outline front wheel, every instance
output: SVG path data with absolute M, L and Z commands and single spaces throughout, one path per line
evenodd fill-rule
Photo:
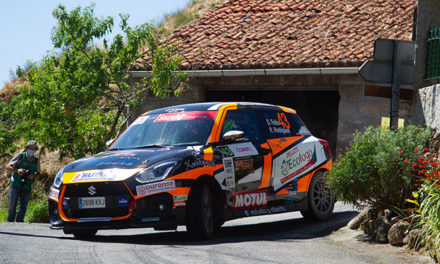
M 308 209 L 304 211 L 301 211 L 301 213 L 306 219 L 317 220 L 323 220 L 328 219 L 332 215 L 334 208 L 335 201 L 335 197 L 332 191 L 328 187 L 322 171 L 317 171 L 313 176 L 309 186 L 308 195 Z
M 212 194 L 211 190 L 209 186 L 205 184 L 197 184 L 191 192 L 188 203 L 186 218 L 186 226 L 188 231 L 192 238 L 199 239 L 208 239 L 213 236 L 214 227 L 213 204 L 212 198 Z

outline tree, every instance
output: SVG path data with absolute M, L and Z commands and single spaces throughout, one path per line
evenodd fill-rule
M 15 131 L 27 138 L 34 138 L 44 144 L 45 149 L 52 150 L 60 149 L 62 157 L 68 155 L 76 158 L 92 153 L 103 150 L 106 142 L 120 132 L 118 128 L 128 121 L 129 116 L 124 116 L 127 108 L 136 106 L 147 92 L 160 97 L 178 96 L 183 90 L 186 79 L 184 73 L 175 73 L 180 65 L 181 58 L 176 55 L 177 47 L 166 41 L 158 42 L 159 31 L 150 24 L 145 24 L 134 27 L 128 26 L 128 15 L 120 15 L 121 21 L 120 28 L 122 33 L 118 34 L 110 41 L 105 38 L 113 30 L 114 22 L 113 17 L 97 18 L 94 14 L 94 5 L 84 8 L 78 7 L 69 12 L 64 6 L 60 5 L 52 12 L 58 24 L 52 31 L 51 37 L 55 50 L 49 53 L 39 62 L 34 64 L 23 76 L 30 85 L 20 87 L 18 96 L 13 99 L 9 105 L 11 120 L 19 120 L 9 131 Z M 137 59 L 142 57 L 140 50 L 147 46 L 152 75 L 142 80 L 129 79 L 129 67 Z

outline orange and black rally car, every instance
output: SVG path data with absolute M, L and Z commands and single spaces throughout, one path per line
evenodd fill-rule
M 227 220 L 243 217 L 280 213 L 298 210 L 307 218 L 325 219 L 331 216 L 334 207 L 335 197 L 325 184 L 324 172 L 331 169 L 331 152 L 327 142 L 312 136 L 295 111 L 289 108 L 266 104 L 242 103 L 201 103 L 168 107 L 148 112 L 138 117 L 122 135 L 104 152 L 72 162 L 59 171 L 49 194 L 49 209 L 52 228 L 63 228 L 65 233 L 80 237 L 93 236 L 98 229 L 114 229 L 140 227 L 153 227 L 160 230 L 174 229 L 179 225 L 186 225 L 188 231 L 198 238 L 207 238 Z

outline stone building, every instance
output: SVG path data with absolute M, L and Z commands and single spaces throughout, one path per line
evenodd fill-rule
M 343 150 L 351 139 L 354 132 L 370 125 L 379 125 L 383 116 L 389 116 L 389 99 L 370 96 L 369 89 L 358 73 L 358 68 L 367 60 L 372 59 L 374 38 L 382 38 L 411 40 L 413 36 L 413 17 L 416 0 L 354 0 L 350 1 L 328 0 L 229 0 L 219 5 L 201 17 L 173 32 L 171 40 L 179 45 L 179 52 L 183 59 L 182 66 L 191 78 L 190 90 L 180 97 L 163 100 L 150 98 L 137 110 L 137 114 L 152 108 L 176 104 L 209 101 L 251 101 L 284 105 L 296 109 L 310 130 L 317 136 L 329 140 L 334 152 Z M 132 78 L 144 77 L 149 69 L 144 60 L 140 60 L 132 66 Z M 411 117 L 411 101 L 401 100 L 400 116 L 408 121 Z

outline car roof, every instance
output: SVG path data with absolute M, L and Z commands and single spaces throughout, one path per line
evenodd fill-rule
M 268 104 L 252 102 L 208 102 L 204 103 L 197 103 L 178 105 L 162 108 L 157 109 L 150 111 L 144 114 L 156 114 L 177 112 L 198 111 L 218 111 L 221 107 L 230 105 L 231 106 L 235 106 L 239 109 L 255 109 L 275 111 L 279 111 L 281 110 L 285 112 L 296 113 L 296 111 L 292 109 L 287 107 L 279 106 Z

